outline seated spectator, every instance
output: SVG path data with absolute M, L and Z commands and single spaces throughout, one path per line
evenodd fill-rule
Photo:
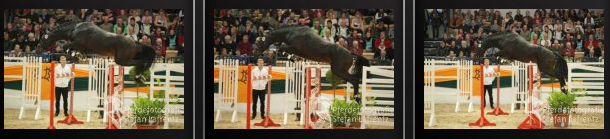
M 364 39 L 363 42 L 365 42 L 364 48 L 368 51 L 372 51 L 373 49 L 373 45 L 374 39 L 371 35 L 371 33 L 367 31 Z
M 224 38 L 225 41 L 222 44 L 222 48 L 227 49 L 228 53 L 229 54 L 233 54 L 231 53 L 235 50 L 235 46 L 236 47 L 234 42 L 232 41 L 231 36 L 227 35 Z
M 26 54 L 32 53 L 31 48 L 32 47 L 28 44 L 26 44 L 24 51 L 25 55 Z
M 242 54 L 240 50 L 238 48 L 235 52 L 235 55 L 231 57 L 234 59 L 236 59 L 240 62 L 239 63 L 245 62 L 246 60 L 246 54 Z
M 459 45 L 458 47 L 457 45 L 457 41 L 455 40 L 450 43 L 449 51 L 453 51 L 456 52 L 460 51 Z M 448 55 L 449 54 L 448 50 L 446 54 Z
M 292 10 L 287 18 L 284 18 L 284 22 L 283 20 L 282 25 L 294 25 L 298 23 L 298 19 L 295 16 L 295 14 Z
M 302 13 L 302 15 L 299 20 L 299 21 L 301 24 L 302 25 L 306 25 L 310 27 L 314 26 L 313 25 L 313 21 L 311 17 L 309 15 L 309 11 L 307 10 L 302 10 L 301 15 Z
M 166 29 L 168 25 L 169 19 L 167 15 L 164 10 L 159 10 L 159 13 L 155 15 L 154 20 L 153 18 L 153 22 L 156 27 L 160 27 L 164 30 Z
M 217 58 L 222 59 L 230 58 L 231 55 L 229 54 L 227 49 L 226 48 L 222 48 L 221 55 Z
M 460 51 L 459 54 L 458 59 L 465 59 L 464 51 Z
M 323 41 L 324 40 L 330 43 L 335 43 L 334 38 L 331 34 L 331 31 L 329 30 L 325 30 L 325 34 L 327 34 L 323 37 Z
M 113 27 L 113 32 L 118 34 L 125 35 L 128 33 L 124 32 L 118 33 L 118 29 L 122 29 L 120 30 L 122 31 L 126 30 L 127 27 L 124 22 L 122 18 L 117 18 L 116 21 L 117 21 L 115 25 Z
M 575 41 L 576 41 L 576 50 L 578 51 L 582 51 L 583 49 L 583 43 L 584 41 L 581 36 L 583 35 L 579 34 L 578 33 L 577 38 Z
M 155 38 L 155 44 L 151 46 L 156 51 L 157 55 L 165 56 L 165 51 L 166 47 L 165 49 L 166 45 L 165 47 L 163 41 L 161 38 L 157 38 L 156 40 Z
M 142 36 L 139 41 L 140 41 L 140 43 L 147 45 L 151 45 L 151 39 L 146 35 L 142 35 Z
M 138 37 L 134 30 L 134 28 L 128 28 L 128 32 L 126 36 L 125 34 L 126 37 L 134 41 L 137 41 L 138 39 Z
M 549 35 L 544 36 L 544 39 L 541 40 L 540 45 L 546 48 L 550 48 L 551 47 L 551 43 L 549 37 Z
M 161 27 L 157 27 L 155 31 L 155 33 L 148 37 L 152 38 L 150 39 L 152 40 L 156 40 L 158 38 L 162 39 L 163 43 L 167 42 L 167 38 L 166 37 L 162 31 L 162 28 Z
M 375 56 L 378 56 L 380 51 L 388 51 L 385 49 L 393 49 L 391 48 L 390 47 L 390 43 L 391 43 L 389 39 L 387 38 L 385 38 L 385 33 L 383 32 L 381 32 L 379 38 L 376 39 L 374 43 L 374 47 L 376 52 Z
M 175 32 L 175 28 L 174 30 L 173 28 L 169 30 L 169 34 L 166 36 L 168 43 L 169 49 L 174 50 L 175 50 L 178 45 L 178 36 Z
M 337 44 L 341 47 L 347 49 L 345 50 L 349 50 L 348 46 L 344 38 L 340 37 L 336 43 Z
M 336 35 L 336 29 L 331 20 L 327 20 L 326 23 L 325 27 L 324 25 L 324 30 L 330 30 L 330 35 L 331 37 L 335 37 Z M 324 37 L 328 35 L 326 34 L 322 34 L 323 36 L 321 37 Z
M 595 51 L 595 49 L 585 49 L 587 50 L 585 54 L 585 57 L 593 58 L 597 58 L 599 56 L 596 56 Z
M 123 33 L 123 29 L 122 28 L 118 28 L 114 31 L 116 31 L 115 34 L 120 35 L 125 35 Z
M 137 35 L 138 35 L 139 32 L 140 34 L 140 25 L 137 23 L 136 18 L 132 17 L 129 19 L 129 23 L 126 28 L 128 29 L 126 30 L 133 29 L 134 34 Z
M 448 55 L 449 47 L 446 46 L 446 43 L 443 42 L 442 41 L 438 50 L 438 56 L 446 56 Z
M 315 31 L 320 32 L 316 34 L 321 37 L 325 36 L 322 34 L 325 33 L 321 30 L 325 29 L 321 26 L 320 22 L 319 22 L 316 20 L 311 28 L 313 30 L 317 30 Z
M 350 52 L 353 54 L 363 55 L 362 54 L 362 48 L 361 50 L 359 42 L 358 40 L 354 40 L 353 42 L 352 40 L 352 44 L 350 48 Z
M 530 38 L 531 32 L 528 28 L 527 25 L 523 25 L 521 33 L 520 32 L 521 38 L 522 36 L 525 40 L 530 41 Z M 527 18 L 524 18 L 524 20 L 527 20 Z
M 14 44 L 13 50 L 10 52 L 10 56 L 13 57 L 20 57 L 24 54 L 22 54 L 22 50 L 20 48 L 20 44 Z
M 154 28 L 152 24 L 151 26 L 151 22 L 150 20 L 152 19 L 148 18 L 144 18 L 143 16 L 142 20 L 143 24 L 142 22 L 140 33 L 144 35 L 152 35 L 153 33 Z
M 344 37 L 344 38 L 348 37 L 348 34 L 349 28 L 346 23 L 348 22 L 339 22 L 340 25 L 338 29 L 338 37 Z
M 105 16 L 102 16 L 103 23 L 100 25 L 99 25 L 101 29 L 102 29 L 108 32 L 113 32 L 113 26 L 114 26 L 111 22 L 110 24 L 110 20 L 108 16 L 107 15 L 103 15 Z
M 242 42 L 241 42 L 238 44 L 236 52 L 238 50 L 245 55 L 252 55 L 252 44 L 249 40 L 249 39 L 248 35 L 243 35 L 243 37 Z M 235 53 L 237 54 L 235 55 L 241 55 L 239 54 Z
M 562 52 L 563 50 L 562 54 L 563 56 L 574 57 L 574 52 L 573 48 L 572 50 L 573 46 L 571 42 L 566 42 L 564 46 Z
M 560 53 L 562 50 L 560 43 L 559 45 L 559 40 L 554 40 L 554 41 L 550 50 L 555 52 Z
M 352 16 L 352 18 L 350 22 L 351 23 L 350 27 L 353 29 L 362 30 L 360 31 L 364 30 L 364 20 L 362 16 L 358 10 L 353 18 Z
M 61 45 L 55 45 L 53 53 L 63 53 L 63 49 Z
M 454 61 L 456 59 L 455 54 L 455 52 L 453 51 L 449 51 L 449 55 L 445 58 L 445 60 L 450 61 Z
M 538 35 L 534 34 L 531 36 L 533 36 L 530 42 L 531 43 L 536 46 L 540 44 L 539 43 Z
M 3 38 L 4 46 L 4 51 L 6 51 L 10 50 L 11 43 L 10 42 L 9 35 L 5 30 L 4 35 L 4 40 Z
M 589 35 L 589 36 L 587 40 L 587 41 L 584 42 L 583 49 L 587 50 L 588 49 L 595 49 L 593 48 L 598 49 L 599 47 L 598 42 L 594 40 L 594 39 L 593 35 Z
M 388 52 L 384 51 L 381 51 L 379 56 L 377 57 L 375 57 L 374 62 L 375 65 L 391 65 L 392 63 L 390 62 L 392 62 L 389 58 L 388 60 L 386 53 Z

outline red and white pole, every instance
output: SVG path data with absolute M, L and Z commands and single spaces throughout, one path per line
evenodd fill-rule
M 51 62 L 50 67 L 51 71 L 50 69 L 50 124 L 48 128 L 46 129 L 56 129 L 54 125 L 54 119 L 53 121 L 54 115 L 54 110 L 53 103 L 54 105 L 55 87 L 55 67 L 55 62 Z

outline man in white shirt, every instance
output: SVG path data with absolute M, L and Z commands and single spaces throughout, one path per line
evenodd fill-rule
M 489 101 L 491 105 L 491 109 L 494 109 L 492 91 L 492 84 L 496 77 L 494 76 L 499 76 L 499 73 L 496 73 L 493 67 L 489 66 L 490 62 L 489 59 L 485 59 L 484 62 L 484 84 L 484 91 L 488 93 L 489 95 Z M 484 108 L 486 104 L 484 100 Z M 485 95 L 485 93 L 481 94 L 484 95 Z
M 271 81 L 271 76 L 266 68 L 262 67 L 264 66 L 264 61 L 262 58 L 258 58 L 257 63 L 257 67 L 254 68 L 251 73 L 253 93 L 252 94 L 253 103 L 252 108 L 253 112 L 252 113 L 251 120 L 255 119 L 256 115 L 256 111 L 257 101 L 259 98 L 261 103 L 260 107 L 261 115 L 261 119 L 265 119 L 265 94 L 267 91 L 267 82 Z
M 71 70 L 69 66 L 66 65 L 66 57 L 61 55 L 60 60 L 60 65 L 56 66 L 54 70 L 55 82 L 55 101 L 56 99 L 55 105 L 56 109 L 55 110 L 55 117 L 59 116 L 60 99 L 63 95 L 63 103 L 64 115 L 68 117 L 68 85 L 74 74 Z

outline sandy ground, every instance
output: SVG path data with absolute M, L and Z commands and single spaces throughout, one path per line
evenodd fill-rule
M 430 119 L 430 114 L 424 114 L 424 129 L 517 129 L 518 125 L 526 118 L 526 114 L 523 111 L 523 106 L 521 110 L 516 110 L 512 114 L 500 116 L 486 115 L 484 116 L 491 122 L 496 123 L 496 126 L 486 126 L 482 127 L 474 126 L 468 126 L 468 124 L 477 120 L 480 116 L 480 105 L 476 104 L 472 106 L 476 108 L 474 112 L 468 113 L 462 110 L 461 112 L 457 113 L 454 112 L 455 106 L 454 104 L 435 104 L 436 112 L 437 124 L 429 128 L 428 123 Z M 568 129 L 604 129 L 604 113 L 577 113 L 575 114 L 570 114 L 572 119 L 569 123 Z M 602 105 L 585 105 L 583 106 L 579 106 L 579 108 L 605 107 Z M 502 108 L 505 112 L 510 111 L 510 105 L 502 105 Z M 546 129 L 558 129 L 554 127 L 551 122 L 544 127 Z M 486 113 L 491 111 L 488 105 L 485 110 Z
M 43 109 L 40 114 L 41 118 L 37 120 L 34 120 L 35 109 L 28 109 L 24 118 L 20 120 L 18 119 L 19 113 L 19 109 L 4 108 L 4 129 L 46 129 L 49 125 L 49 111 Z M 106 126 L 106 124 L 102 123 L 102 119 L 97 119 L 97 116 L 99 116 L 99 112 L 94 113 L 92 112 L 93 118 L 92 116 L 91 122 L 87 122 L 83 124 L 76 124 L 70 125 L 55 123 L 55 127 L 58 129 L 104 129 Z M 82 121 L 86 121 L 86 111 L 74 111 L 75 115 L 78 120 Z M 169 129 L 184 129 L 184 123 L 170 123 Z M 61 112 L 59 116 L 54 118 L 55 121 L 62 120 L 66 117 Z M 184 119 L 184 115 L 170 115 L 179 118 Z M 135 126 L 127 126 L 123 128 L 130 129 L 135 129 Z M 161 125 L 156 128 L 161 129 L 164 127 Z
M 258 123 L 262 121 L 262 120 L 259 114 L 256 118 L 255 120 L 251 120 L 251 129 L 303 129 L 303 125 L 299 125 L 299 121 L 295 121 L 296 117 L 294 114 L 292 114 L 288 116 L 288 120 L 286 125 L 283 125 L 283 114 L 271 114 L 272 119 L 275 123 L 282 124 L 281 127 L 267 127 L 267 128 L 259 126 L 254 126 L 254 123 Z M 244 113 L 238 112 L 238 121 L 234 123 L 230 123 L 231 113 L 229 112 L 224 111 L 221 115 L 222 115 L 222 120 L 218 122 L 214 123 L 214 129 L 246 129 L 246 113 Z M 366 129 L 395 129 L 393 128 L 395 127 L 391 126 L 365 125 Z M 390 117 L 389 121 L 394 121 L 394 119 Z

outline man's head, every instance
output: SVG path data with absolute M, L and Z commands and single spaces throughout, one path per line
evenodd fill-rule
M 20 46 L 17 42 L 14 46 L 15 53 L 16 52 L 17 52 L 21 51 Z
M 221 55 L 228 55 L 228 50 L 226 48 L 222 48 L 221 53 Z
M 117 18 L 116 23 L 119 24 L 123 24 L 124 23 L 122 18 Z
M 247 35 L 243 35 L 242 42 L 244 43 L 248 43 L 249 41 L 249 36 Z
M 489 66 L 490 62 L 490 60 L 486 58 L 485 60 L 484 58 L 484 64 L 485 66 Z
M 155 41 L 156 45 L 161 46 L 162 46 L 163 42 L 164 41 L 160 38 L 157 38 Z
M 225 38 L 224 36 L 225 43 L 231 43 L 231 36 L 229 35 L 225 35 Z
M 129 27 L 128 30 L 129 35 L 133 35 L 134 33 L 134 28 L 133 27 Z M 117 30 L 118 30 L 118 29 L 117 28 Z
M 122 34 L 122 29 L 123 28 L 120 27 L 116 28 L 116 34 L 120 34 L 118 35 Z
M 33 41 L 35 38 L 35 37 L 34 33 L 28 33 L 28 39 L 29 41 Z
M 260 69 L 261 68 L 264 66 L 264 62 L 263 58 L 258 58 L 257 61 L 257 65 Z
M 131 17 L 129 22 L 131 26 L 132 25 L 135 25 L 136 22 L 134 17 Z
M 66 63 L 66 57 L 65 56 L 61 56 L 60 58 L 60 62 L 62 65 L 63 67 Z
M 386 53 L 388 53 L 384 50 L 383 50 L 381 51 L 380 52 L 380 57 L 384 57 L 385 58 L 386 57 Z
M 359 42 L 356 40 L 355 39 L 352 43 L 352 47 L 358 48 L 359 46 Z
M 450 58 L 451 57 L 455 57 L 455 53 L 452 49 L 449 53 Z

